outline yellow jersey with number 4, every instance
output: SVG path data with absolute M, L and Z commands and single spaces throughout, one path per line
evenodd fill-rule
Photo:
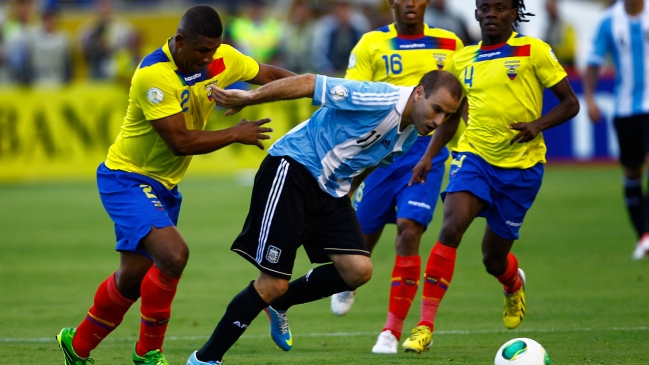
M 531 142 L 510 144 L 510 140 L 519 132 L 509 128 L 512 122 L 531 122 L 541 117 L 544 89 L 554 86 L 567 76 L 548 45 L 541 40 L 514 32 L 507 42 L 492 46 L 483 46 L 481 42 L 476 45 L 468 46 L 455 54 L 449 63 L 448 70 L 456 75 L 462 84 L 468 99 L 469 109 L 469 118 L 468 125 L 454 150 L 462 152 L 474 153 L 484 158 L 489 164 L 504 168 L 529 168 L 540 162 L 545 163 L 546 146 L 541 133 Z
M 424 25 L 423 35 L 411 36 L 398 35 L 394 23 L 375 30 L 364 34 L 351 53 L 345 78 L 362 81 L 378 81 L 390 83 L 399 86 L 416 86 L 423 75 L 431 70 L 444 68 L 448 59 L 458 50 L 463 47 L 462 41 L 452 32 Z
M 144 58 L 135 72 L 131 82 L 128 110 L 119 134 L 109 151 L 105 164 L 110 169 L 137 173 L 155 179 L 171 189 L 182 179 L 193 156 L 175 156 L 158 133 L 154 129 L 150 122 L 183 112 L 186 127 L 191 130 L 203 130 L 215 105 L 208 87 L 213 84 L 224 88 L 238 81 L 246 81 L 255 78 L 259 71 L 259 65 L 255 60 L 242 54 L 230 46 L 223 43 L 217 50 L 212 63 L 199 72 L 188 73 L 178 69 L 173 60 L 168 43 Z

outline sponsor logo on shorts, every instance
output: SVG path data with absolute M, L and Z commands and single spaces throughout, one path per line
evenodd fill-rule
M 266 257 L 266 260 L 271 263 L 277 263 L 279 260 L 281 253 L 281 249 L 271 245 L 268 249 Z
M 409 202 L 408 200 L 408 204 L 411 205 L 427 209 L 427 210 L 431 210 L 431 206 L 427 204 L 422 202 L 418 202 L 410 200 Z
M 391 142 L 390 140 L 384 140 L 380 143 L 387 149 L 389 149 Z
M 516 222 L 506 221 L 506 224 L 513 227 L 519 227 L 523 224 L 520 222 Z

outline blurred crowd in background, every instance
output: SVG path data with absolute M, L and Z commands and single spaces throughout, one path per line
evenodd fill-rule
M 178 18 L 187 7 L 198 4 L 207 4 L 216 8 L 222 16 L 225 27 L 224 41 L 260 62 L 277 65 L 298 73 L 312 72 L 338 76 L 344 75 L 350 52 L 363 33 L 393 22 L 388 0 L 241 0 L 237 1 L 211 0 L 1 0 L 0 5 L 0 86 L 63 86 L 75 80 L 108 81 L 128 84 L 133 72 L 143 56 L 163 44 L 154 44 L 134 22 L 137 17 L 150 16 L 165 9 L 173 14 L 171 24 L 177 24 Z M 544 40 L 552 45 L 554 52 L 568 70 L 575 65 L 575 33 L 573 27 L 559 15 L 557 0 L 534 0 L 545 2 L 547 25 Z M 431 0 L 425 19 L 426 23 L 455 32 L 467 44 L 475 43 L 480 34 L 471 34 L 465 23 L 465 19 L 449 9 L 448 0 Z M 175 29 L 160 28 L 156 31 L 163 37 L 172 36 Z

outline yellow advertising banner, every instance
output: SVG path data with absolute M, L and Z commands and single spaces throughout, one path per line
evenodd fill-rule
M 117 85 L 79 83 L 60 89 L 0 89 L 0 182 L 58 179 L 94 178 L 94 172 L 98 164 L 105 160 L 107 150 L 118 134 L 128 103 L 127 90 Z M 273 128 L 272 139 L 263 143 L 267 147 L 291 128 L 309 117 L 314 110 L 309 98 L 250 107 L 233 116 L 225 117 L 223 109 L 216 108 L 210 117 L 207 128 L 211 130 L 226 128 L 235 124 L 243 118 L 254 120 L 270 117 L 273 121 L 268 125 Z M 194 157 L 187 174 L 233 174 L 242 169 L 256 169 L 266 153 L 256 147 L 234 144 L 212 154 Z

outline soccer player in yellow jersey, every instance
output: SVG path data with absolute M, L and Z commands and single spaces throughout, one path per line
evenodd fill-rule
M 216 131 L 203 131 L 214 104 L 209 86 L 214 85 L 224 88 L 238 80 L 260 85 L 294 74 L 288 71 L 259 63 L 229 46 L 220 44 L 223 27 L 217 12 L 209 6 L 197 6 L 188 10 L 181 19 L 177 32 L 160 48 L 144 58 L 132 78 L 127 114 L 115 143 L 110 147 L 106 161 L 97 168 L 97 182 L 103 205 L 114 223 L 117 244 L 115 249 L 120 252 L 120 268 L 99 286 L 92 305 L 85 318 L 77 328 L 64 328 L 56 338 L 64 353 L 66 365 L 81 365 L 94 362 L 89 357 L 90 352 L 121 323 L 125 313 L 137 299 L 141 298 L 141 331 L 132 355 L 133 365 L 166 365 L 167 361 L 162 353 L 162 346 L 177 285 L 188 258 L 188 247 L 176 227 L 182 198 L 177 186 L 186 171 L 192 155 L 212 152 L 233 143 L 255 145 L 263 149 L 262 140 L 270 138 L 265 133 L 273 130 L 261 126 L 270 120 L 250 121 L 243 120 L 233 127 Z
M 531 206 L 540 188 L 544 168 L 546 148 L 541 131 L 563 123 L 576 115 L 579 109 L 578 101 L 567 79 L 566 74 L 547 44 L 537 39 L 514 32 L 512 28 L 531 14 L 525 12 L 524 0 L 478 0 L 475 16 L 481 27 L 482 41 L 457 52 L 449 63 L 448 70 L 456 75 L 463 85 L 469 107 L 468 126 L 453 153 L 449 183 L 444 194 L 444 219 L 438 240 L 431 252 L 426 266 L 421 318 L 411 337 L 404 342 L 405 350 L 420 353 L 432 346 L 432 334 L 435 315 L 453 276 L 457 248 L 464 233 L 476 216 L 485 217 L 487 223 L 482 242 L 483 262 L 488 272 L 504 285 L 505 300 L 504 321 L 506 328 L 513 329 L 520 325 L 525 313 L 525 275 L 518 267 L 517 259 L 510 251 L 527 211 Z M 541 116 L 543 88 L 550 88 L 561 102 L 546 115 Z M 412 180 L 417 180 L 421 171 L 415 169 Z
M 371 352 L 385 354 L 396 353 L 404 322 L 417 291 L 421 272 L 421 260 L 419 254 L 420 239 L 431 220 L 440 191 L 449 151 L 445 146 L 457 129 L 457 123 L 443 123 L 434 134 L 436 139 L 435 150 L 430 159 L 434 167 L 425 183 L 408 186 L 411 171 L 422 156 L 432 136 L 419 137 L 411 149 L 386 168 L 368 169 L 363 176 L 374 170 L 356 190 L 350 192 L 368 248 L 372 250 L 379 240 L 385 225 L 397 223 L 396 257 L 393 269 L 387 320 Z M 452 32 L 432 27 L 424 23 L 424 15 L 430 0 L 389 0 L 395 22 L 364 35 L 352 51 L 345 78 L 364 81 L 380 81 L 402 86 L 412 86 L 417 84 L 422 75 L 434 69 L 442 69 L 455 52 L 463 47 L 462 41 Z M 355 292 L 349 291 L 332 295 L 331 308 L 336 315 L 345 315 L 353 303 Z

